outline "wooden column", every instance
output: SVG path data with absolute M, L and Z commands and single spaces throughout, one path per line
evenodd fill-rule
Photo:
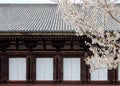
M 92 52 L 88 52 L 90 51 L 86 52 L 85 52 L 81 59 L 81 79 L 83 83 L 89 83 L 90 81 L 91 76 L 90 78 L 90 71 L 89 73 L 90 66 L 86 64 L 85 59 L 85 57 L 86 59 L 88 55 L 91 56 L 92 54 Z
M 62 83 L 60 82 L 63 81 L 63 59 L 60 54 L 59 52 L 58 55 L 58 67 L 57 65 L 58 69 L 58 83 Z
M 56 49 L 56 54 L 54 62 L 55 60 L 55 67 L 54 65 L 55 71 L 55 77 L 56 83 L 60 83 L 63 79 L 63 63 L 62 58 L 60 53 L 60 49 L 64 47 L 64 41 L 53 41 L 53 47 L 57 48 Z
M 5 50 L 6 52 L 6 48 L 10 47 L 9 46 L 10 41 L 8 40 L 0 40 L 0 47 L 2 52 L 1 53 L 0 59 L 1 57 L 0 61 L 2 62 L 0 62 L 1 66 L 0 65 L 1 69 L 0 67 L 1 71 L 1 82 L 3 83 L 7 83 L 7 82 L 9 78 L 8 76 L 9 70 L 8 70 L 9 68 L 8 64 L 9 60 L 7 56 Z
M 117 79 L 116 76 L 116 70 L 114 69 L 110 70 L 108 70 L 108 80 L 111 82 L 109 83 L 116 84 L 117 81 L 115 80 Z
M 30 83 L 33 83 L 36 79 L 36 58 L 32 55 L 31 54 L 30 61 Z
M 62 75 L 63 77 L 62 73 L 63 75 L 62 65 L 63 67 L 62 63 L 62 59 L 60 53 L 61 52 L 57 52 L 54 59 L 54 79 L 55 83 L 60 83 L 62 80 Z
M 27 79 L 28 83 L 33 83 L 36 79 L 36 58 L 33 58 L 35 57 L 31 54 L 27 56 Z
M 87 66 L 85 63 L 85 62 L 84 58 L 81 58 L 81 79 L 83 83 L 88 83 L 90 79 L 89 70 L 88 64 Z
M 29 54 L 26 59 L 27 60 L 26 65 L 27 65 L 26 69 L 27 75 L 26 73 L 26 78 L 28 85 L 30 82 L 30 60 L 31 56 Z
M 2 53 L 1 56 L 1 82 L 3 83 L 7 83 L 7 82 L 9 78 L 8 74 L 9 72 L 8 68 L 9 70 L 9 68 L 8 64 L 9 60 L 6 54 L 4 53 Z
M 34 47 L 35 48 L 37 45 L 38 41 L 30 40 L 26 40 L 28 41 L 24 41 L 26 47 L 30 49 L 29 50 L 30 53 L 27 57 L 27 79 L 28 83 L 33 83 L 36 79 L 36 60 L 32 53 Z
M 1 77 L 2 73 L 1 75 L 1 54 L 0 57 L 0 84 L 2 82 Z
M 58 55 L 55 55 L 54 60 L 54 74 L 53 72 L 54 76 L 53 75 L 54 79 L 54 82 L 57 83 L 58 77 L 57 73 L 58 69 L 57 65 L 58 67 Z

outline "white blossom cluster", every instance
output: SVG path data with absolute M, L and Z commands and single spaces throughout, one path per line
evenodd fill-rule
M 76 35 L 80 36 L 85 35 L 90 38 L 92 39 L 92 43 L 85 42 L 87 43 L 85 44 L 90 46 L 90 50 L 92 51 L 94 55 L 90 56 L 89 56 L 86 58 L 85 59 L 87 65 L 90 65 L 90 72 L 91 72 L 96 69 L 101 68 L 103 68 L 99 66 L 99 64 L 103 64 L 107 65 L 108 70 L 109 69 L 113 69 L 117 68 L 118 64 L 119 61 L 120 63 L 120 31 L 115 31 L 117 30 L 111 31 L 106 31 L 105 28 L 108 17 L 110 17 L 120 25 L 120 19 L 118 19 L 118 16 L 120 16 L 120 10 L 119 6 L 116 5 L 116 1 L 118 0 L 81 0 L 78 4 L 77 0 L 57 0 L 58 6 L 58 10 L 61 14 L 64 20 L 70 25 L 78 29 L 75 29 L 76 32 Z M 97 18 L 100 13 L 101 17 L 101 21 L 103 22 L 104 26 L 100 26 L 98 23 L 98 18 Z
M 101 64 L 105 64 L 109 70 L 114 69 L 116 69 L 118 65 L 118 64 L 120 61 L 120 32 L 114 31 L 112 32 L 106 32 L 105 31 L 104 36 L 99 37 L 95 36 L 97 37 L 91 37 L 92 39 L 92 43 L 90 44 L 91 43 L 87 43 L 90 47 L 90 49 L 93 53 L 95 55 L 89 56 L 85 59 L 86 63 L 86 64 L 90 65 L 90 72 L 91 72 L 96 69 L 103 68 L 98 65 Z

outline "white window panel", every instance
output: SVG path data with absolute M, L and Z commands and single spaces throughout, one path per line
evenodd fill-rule
M 36 61 L 36 80 L 53 80 L 53 58 L 37 58 Z
M 108 71 L 106 67 L 107 66 L 103 64 L 99 65 L 105 68 L 103 68 L 94 70 L 91 74 L 91 80 L 95 81 L 99 81 L 97 80 L 102 81 L 108 80 Z
M 26 58 L 9 58 L 9 80 L 26 80 Z
M 71 59 L 67 58 L 64 58 L 63 63 L 63 75 L 64 73 L 63 78 L 65 80 L 71 80 L 72 79 L 71 72 Z
M 63 80 L 80 80 L 80 66 L 81 68 L 80 62 L 80 58 L 64 58 L 63 61 Z
M 120 82 L 120 62 L 118 65 L 118 79 Z

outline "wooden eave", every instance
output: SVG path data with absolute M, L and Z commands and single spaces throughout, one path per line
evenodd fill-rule
M 88 41 L 86 40 L 90 41 L 90 38 L 89 38 L 85 36 L 81 36 L 71 35 L 73 34 L 69 35 L 68 34 L 66 35 L 59 35 L 61 34 L 57 35 L 47 35 L 49 34 L 45 35 L 37 35 L 33 34 L 35 35 L 25 34 L 27 35 L 23 34 L 25 35 L 0 35 L 0 40 L 4 40 L 2 41 L 7 40 L 5 41 L 9 40 L 12 41 L 19 40 L 23 40 L 21 41 L 26 40 L 40 41 L 42 40 L 49 41 L 55 41 L 53 40 L 60 41 L 76 41 L 85 40 Z
M 60 33 L 56 32 L 52 33 L 54 32 L 0 32 L 0 36 L 5 35 L 57 35 L 55 36 L 60 35 L 75 35 L 75 32 L 58 32 Z

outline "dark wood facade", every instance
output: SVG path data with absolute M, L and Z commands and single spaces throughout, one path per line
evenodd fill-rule
M 61 36 L 61 35 L 20 35 L 1 35 L 0 38 L 0 86 L 5 85 L 7 84 L 8 86 L 12 84 L 16 85 L 17 84 L 25 84 L 21 86 L 28 85 L 38 84 L 34 86 L 44 85 L 47 86 L 51 85 L 51 86 L 55 85 L 60 85 L 62 86 L 70 84 L 71 85 L 75 86 L 80 85 L 78 86 L 86 85 L 99 84 L 113 85 L 113 84 L 117 85 L 118 84 L 119 86 L 119 83 L 117 75 L 117 70 L 109 70 L 108 73 L 108 81 L 91 81 L 90 79 L 89 66 L 86 65 L 84 59 L 86 57 L 85 54 L 86 52 L 89 56 L 90 55 L 93 53 L 89 51 L 89 46 L 87 46 L 83 43 L 86 41 L 92 42 L 91 41 L 91 39 L 90 39 L 85 36 L 79 37 L 71 35 L 68 36 L 66 35 Z M 36 81 L 36 57 L 40 57 L 38 56 L 47 57 L 52 57 L 54 60 L 54 75 L 53 73 L 54 80 L 52 81 Z M 81 80 L 79 81 L 64 81 L 63 78 L 63 57 L 77 57 L 81 58 Z M 23 57 L 23 56 L 27 59 L 26 66 L 27 64 L 26 72 L 27 70 L 26 78 L 28 78 L 24 81 L 9 81 L 9 72 L 8 74 L 9 69 L 8 62 L 10 57 Z

